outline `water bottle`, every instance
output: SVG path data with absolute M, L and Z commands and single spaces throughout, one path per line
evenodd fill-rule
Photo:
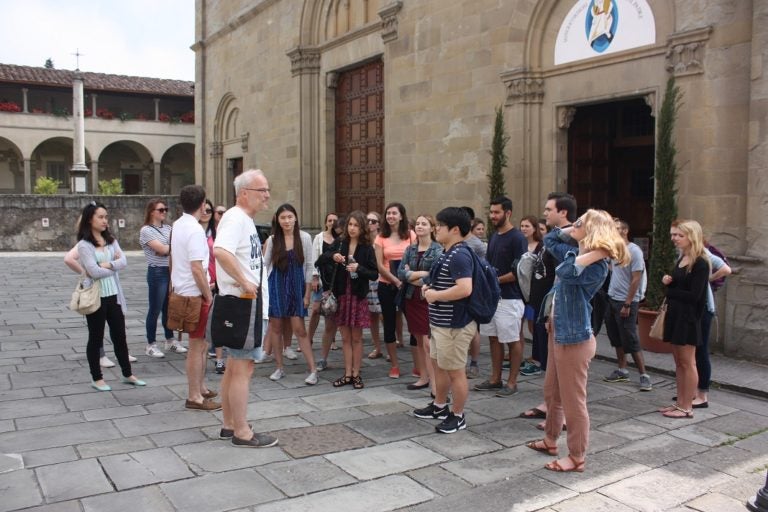
M 357 279 L 358 277 L 358 273 L 356 272 L 350 272 L 350 275 L 351 279 Z M 355 259 L 351 256 L 349 256 L 347 262 L 348 266 L 350 264 L 355 263 Z

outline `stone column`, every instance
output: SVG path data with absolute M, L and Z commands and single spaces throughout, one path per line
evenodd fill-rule
M 301 203 L 304 210 L 300 214 L 307 224 L 311 226 L 322 226 L 321 204 L 320 153 L 320 60 L 321 54 L 318 48 L 298 47 L 286 53 L 291 60 L 292 75 L 299 78 L 300 110 L 300 136 L 299 155 Z
M 29 89 L 27 88 L 22 88 L 23 104 L 22 112 L 24 113 L 28 113 L 29 112 L 28 107 L 28 93 Z
M 24 190 L 24 194 L 32 194 L 31 169 L 31 159 L 23 159 L 23 168 Z
M 73 165 L 70 171 L 70 192 L 74 194 L 87 192 L 87 182 L 86 177 L 89 170 L 85 163 L 84 128 L 83 103 L 83 80 L 78 69 L 73 82 L 73 104 L 72 115 L 74 123 L 73 146 Z
M 160 99 L 155 97 L 154 102 L 154 120 L 157 121 L 159 120 L 159 115 L 160 111 L 159 107 Z
M 99 172 L 98 167 L 99 169 L 99 163 L 96 159 L 91 162 L 91 193 L 95 194 L 98 193 L 98 186 Z
M 97 94 L 93 93 L 91 94 L 92 112 L 91 117 L 96 119 L 97 115 Z
M 154 189 L 153 194 L 157 195 L 161 194 L 161 162 L 154 161 L 153 185 Z

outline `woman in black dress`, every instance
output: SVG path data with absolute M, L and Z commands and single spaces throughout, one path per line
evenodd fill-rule
M 676 366 L 677 402 L 660 410 L 663 415 L 672 418 L 692 418 L 692 397 L 696 395 L 697 375 L 695 356 L 696 346 L 701 343 L 701 319 L 706 307 L 707 297 L 706 290 L 710 274 L 710 261 L 704 249 L 702 229 L 698 222 L 691 220 L 682 220 L 673 222 L 670 232 L 672 240 L 681 255 L 670 275 L 663 275 L 662 282 L 666 285 L 667 311 L 664 326 L 664 340 L 673 344 L 673 353 Z

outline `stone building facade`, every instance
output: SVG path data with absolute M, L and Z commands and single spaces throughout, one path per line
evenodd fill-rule
M 234 0 L 227 2 L 196 0 L 196 177 L 221 203 L 231 197 L 231 178 L 244 168 L 260 167 L 269 173 L 275 203 L 286 201 L 297 205 L 303 225 L 320 227 L 325 211 L 377 207 L 394 200 L 403 202 L 410 213 L 434 212 L 447 204 L 467 204 L 482 213 L 487 205 L 487 177 L 494 108 L 502 104 L 510 137 L 505 185 L 515 204 L 515 217 L 540 212 L 547 192 L 558 189 L 576 194 L 581 207 L 602 207 L 629 221 L 638 243 L 647 245 L 651 222 L 656 117 L 668 76 L 674 75 L 684 97 L 677 121 L 679 216 L 699 219 L 710 239 L 730 256 L 739 273 L 730 280 L 719 311 L 725 352 L 766 359 L 768 286 L 764 256 L 768 250 L 768 150 L 766 55 L 768 0 Z

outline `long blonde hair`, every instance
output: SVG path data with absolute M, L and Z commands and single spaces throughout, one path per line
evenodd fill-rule
M 694 264 L 698 258 L 703 258 L 711 268 L 711 262 L 705 250 L 703 231 L 701 226 L 696 220 L 689 220 L 677 219 L 670 226 L 677 229 L 689 239 L 690 246 L 686 252 L 689 259 L 688 264 L 686 268 L 687 272 L 691 272 Z
M 584 225 L 585 236 L 582 241 L 586 249 L 591 250 L 601 249 L 606 251 L 611 259 L 617 261 L 620 265 L 625 266 L 630 263 L 630 256 L 625 242 L 617 230 L 613 217 L 607 212 L 603 210 L 590 209 L 580 218 Z

